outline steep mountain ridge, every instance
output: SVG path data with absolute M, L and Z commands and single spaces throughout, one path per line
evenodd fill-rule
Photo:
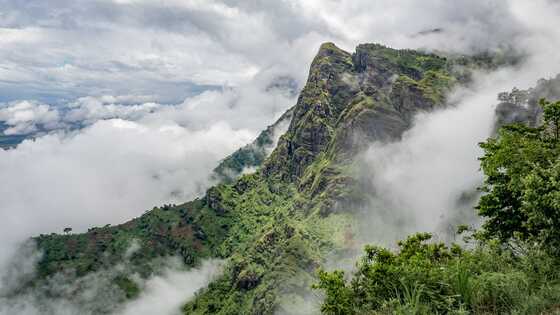
M 280 136 L 285 133 L 292 119 L 293 111 L 293 107 L 285 112 L 275 123 L 269 126 L 259 134 L 257 138 L 251 143 L 239 149 L 221 161 L 217 167 L 213 170 L 213 178 L 219 182 L 226 182 L 230 183 L 240 176 L 248 171 L 254 171 L 255 168 L 260 166 L 272 151 L 275 147 Z
M 395 141 L 410 127 L 414 113 L 445 107 L 445 96 L 455 85 L 468 82 L 470 64 L 463 59 L 457 60 L 410 50 L 396 50 L 377 44 L 360 44 L 352 55 L 329 43 L 324 43 L 310 66 L 309 78 L 296 103 L 280 120 L 291 119 L 288 129 L 268 158 L 264 158 L 263 147 L 271 143 L 270 131 L 255 142 L 259 145 L 244 148 L 227 158 L 217 169 L 217 174 L 225 175 L 224 169 L 233 169 L 237 172 L 222 183 L 210 188 L 204 197 L 179 205 L 168 205 L 152 209 L 141 216 L 121 225 L 92 228 L 87 233 L 64 235 L 42 235 L 34 239 L 44 254 L 39 262 L 38 275 L 32 282 L 22 285 L 22 291 L 40 287 L 57 273 L 62 272 L 78 278 L 93 272 L 101 272 L 118 263 L 125 263 L 127 267 L 115 277 L 114 284 L 125 293 L 119 301 L 136 296 L 138 290 L 131 276 L 136 273 L 146 278 L 156 271 L 162 257 L 179 256 L 186 266 L 194 266 L 202 259 L 212 257 L 227 259 L 228 263 L 222 275 L 185 306 L 184 312 L 190 314 L 267 314 L 282 310 L 294 314 L 282 300 L 299 301 L 312 284 L 315 270 L 323 264 L 327 254 L 352 247 L 352 209 L 364 197 L 357 183 L 353 157 L 373 141 Z M 236 176 L 246 167 L 260 167 L 255 173 Z M 135 241 L 140 249 L 127 256 L 127 250 Z
M 411 51 L 399 51 L 375 44 L 359 45 L 353 55 L 341 50 L 332 43 L 327 43 L 322 45 L 311 66 L 308 80 L 299 97 L 288 132 L 280 140 L 275 157 L 271 158 L 264 166 L 265 173 L 269 175 L 275 172 L 280 172 L 291 180 L 301 177 L 306 167 L 336 138 L 337 150 L 350 156 L 361 148 L 360 143 L 395 140 L 409 127 L 414 113 L 420 110 L 431 110 L 444 104 L 444 95 L 456 81 L 451 72 L 453 63 L 442 57 Z M 284 169 L 288 165 L 294 169 Z M 361 142 L 356 135 L 363 137 Z

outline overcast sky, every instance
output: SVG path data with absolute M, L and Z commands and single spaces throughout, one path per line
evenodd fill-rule
M 29 0 L 24 1 L 0 0 L 0 101 L 31 99 L 54 103 L 86 96 L 129 96 L 130 100 L 149 97 L 158 102 L 181 102 L 185 97 L 210 88 L 239 85 L 252 79 L 260 73 L 272 73 L 276 76 L 285 75 L 294 78 L 300 85 L 305 78 L 307 66 L 321 41 L 332 41 L 350 50 L 359 42 L 380 42 L 399 47 L 426 47 L 464 51 L 492 49 L 510 44 L 528 30 L 515 11 L 524 4 L 520 1 L 444 1 L 440 0 L 418 1 L 409 0 L 393 1 L 288 0 L 280 1 L 194 0 L 59 0 L 55 1 Z M 425 36 L 415 36 L 420 32 L 442 28 L 442 33 Z
M 252 139 L 296 102 L 297 94 L 305 82 L 310 63 L 321 42 L 330 41 L 351 52 L 358 43 L 377 42 L 397 48 L 417 48 L 469 54 L 490 51 L 515 51 L 528 56 L 521 67 L 485 77 L 464 104 L 473 104 L 470 108 L 451 117 L 457 129 L 463 121 L 473 133 L 461 138 L 472 140 L 463 151 L 475 146 L 481 134 L 476 115 L 492 115 L 482 102 L 491 103 L 497 93 L 514 86 L 527 89 L 542 77 L 550 77 L 560 72 L 560 3 L 550 0 L 398 0 L 280 0 L 276 1 L 240 0 L 55 0 L 0 0 L 0 128 L 5 135 L 36 135 L 36 141 L 29 140 L 10 150 L 0 150 L 0 217 L 0 240 L 0 269 L 16 243 L 38 233 L 59 232 L 68 225 L 81 232 L 91 226 L 120 223 L 162 203 L 186 201 L 202 193 L 211 183 L 207 176 L 221 159 Z M 407 142 L 381 151 L 385 160 L 393 161 L 393 152 L 398 152 L 398 160 L 409 161 L 417 143 Z M 407 139 L 431 129 L 437 135 L 447 127 L 438 116 L 426 121 L 436 121 L 436 129 L 429 123 L 421 123 Z M 441 183 L 447 183 L 455 173 L 440 172 Z M 453 165 L 454 154 L 446 151 L 449 161 L 442 165 Z M 417 161 L 431 161 L 430 157 L 422 154 Z M 484 131 L 491 120 L 484 117 Z M 437 142 L 445 146 L 447 138 Z

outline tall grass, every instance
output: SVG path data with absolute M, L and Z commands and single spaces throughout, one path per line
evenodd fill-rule
M 358 265 L 352 281 L 348 282 L 337 282 L 338 289 L 331 288 L 329 292 L 345 292 L 345 305 L 349 307 L 332 312 L 325 311 L 333 308 L 323 307 L 326 314 L 392 314 L 413 315 L 438 314 L 560 314 L 560 264 L 558 259 L 524 244 L 523 251 L 513 251 L 506 247 L 493 244 L 479 244 L 471 249 L 449 248 L 442 244 L 428 242 L 426 235 L 415 235 L 401 243 L 399 251 L 395 253 L 378 247 L 367 248 L 365 257 Z M 336 296 L 329 296 L 328 303 L 338 303 Z M 326 282 L 321 282 L 316 286 L 325 290 Z

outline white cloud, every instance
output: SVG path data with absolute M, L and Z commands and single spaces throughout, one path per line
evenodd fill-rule
M 234 130 L 225 123 L 217 123 L 195 131 L 171 123 L 165 124 L 143 125 L 135 122 L 116 119 L 100 121 L 77 133 L 65 134 L 54 134 L 23 142 L 14 150 L 0 151 L 0 169 L 5 184 L 0 186 L 2 226 L 0 234 L 4 241 L 2 251 L 11 250 L 10 245 L 36 234 L 62 230 L 65 226 L 71 226 L 77 231 L 83 231 L 90 226 L 120 223 L 137 216 L 156 205 L 169 202 L 177 203 L 191 199 L 202 192 L 209 184 L 208 176 L 221 158 L 252 139 L 253 133 L 243 129 Z
M 463 52 L 503 48 L 511 45 L 531 49 L 523 39 L 538 35 L 543 26 L 532 17 L 542 13 L 551 22 L 558 14 L 558 6 L 546 0 L 529 2 L 519 0 L 467 1 L 444 2 L 437 0 L 421 1 L 360 1 L 344 2 L 333 0 L 251 2 L 231 0 L 214 1 L 62 1 L 55 4 L 35 1 L 30 5 L 4 0 L 0 25 L 3 43 L 0 47 L 0 71 L 3 75 L 0 88 L 5 94 L 25 98 L 30 95 L 56 99 L 73 98 L 89 95 L 152 94 L 158 102 L 175 102 L 195 92 L 190 84 L 238 85 L 251 80 L 259 73 L 287 73 L 302 83 L 307 73 L 307 68 L 320 42 L 330 40 L 351 51 L 358 43 L 376 41 L 398 47 L 414 48 L 423 47 Z M 443 31 L 423 36 L 415 36 L 420 32 L 437 28 Z
M 181 314 L 181 306 L 193 297 L 199 291 L 222 272 L 223 261 L 211 260 L 203 261 L 200 266 L 186 270 L 179 259 L 172 257 L 160 262 L 161 266 L 156 273 L 147 279 L 142 279 L 136 273 L 128 277 L 142 290 L 139 296 L 123 303 L 124 295 L 117 288 L 113 281 L 116 276 L 121 275 L 126 268 L 127 261 L 108 269 L 89 274 L 77 280 L 70 280 L 66 274 L 58 274 L 23 294 L 15 296 L 4 296 L 2 289 L 17 288 L 19 284 L 13 282 L 4 287 L 0 287 L 0 315 L 10 315 L 14 314 L 29 315 L 51 314 L 55 315 L 92 315 L 101 312 L 109 314 L 150 314 L 177 315 Z M 29 262 L 36 262 L 37 252 L 30 245 L 28 250 L 20 253 L 17 258 L 23 260 L 23 265 L 16 261 L 10 266 L 11 270 L 0 270 L 0 277 L 12 276 L 17 281 L 33 275 L 33 267 Z
M 73 129 L 93 124 L 100 120 L 118 118 L 145 123 L 175 123 L 193 130 L 200 130 L 219 122 L 225 123 L 236 129 L 248 129 L 255 134 L 273 122 L 288 108 L 295 103 L 295 82 L 288 77 L 265 74 L 258 75 L 258 80 L 249 84 L 217 90 L 207 91 L 188 98 L 177 104 L 161 104 L 153 101 L 154 95 L 117 95 L 85 96 L 58 106 L 34 101 L 23 100 L 0 104 L 0 121 L 9 127 L 3 134 L 34 134 L 39 131 L 46 132 Z
M 218 261 L 205 261 L 200 268 L 185 272 L 178 267 L 165 269 L 161 274 L 150 279 L 144 284 L 142 292 L 138 299 L 131 302 L 125 305 L 124 310 L 120 310 L 118 313 L 124 315 L 149 315 L 153 314 L 172 315 L 177 315 L 181 314 L 180 307 L 190 299 L 199 290 L 204 287 L 221 272 L 221 263 Z
M 11 103 L 4 107 L 0 107 L 0 120 L 10 127 L 3 131 L 5 135 L 22 134 L 31 134 L 40 131 L 41 129 L 48 130 L 54 129 L 59 127 L 59 112 L 48 105 L 30 101 L 20 101 Z
M 123 101 L 136 100 L 142 100 L 144 97 L 132 98 L 125 96 L 109 96 L 105 95 L 100 97 L 82 97 L 73 102 L 68 105 L 68 111 L 64 114 L 63 121 L 70 123 L 75 122 L 83 124 L 90 124 L 102 119 L 121 118 L 135 121 L 150 113 L 157 111 L 162 105 L 157 103 L 149 102 L 138 104 L 123 104 Z

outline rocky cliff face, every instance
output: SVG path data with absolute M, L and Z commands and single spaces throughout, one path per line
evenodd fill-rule
M 190 314 L 218 313 L 223 314 L 269 314 L 287 307 L 282 300 L 298 300 L 309 289 L 315 270 L 323 264 L 328 253 L 352 246 L 350 223 L 352 219 L 352 206 L 360 202 L 360 192 L 356 185 L 352 158 L 373 141 L 394 141 L 411 125 L 413 116 L 420 111 L 429 111 L 446 106 L 446 93 L 456 84 L 464 83 L 468 64 L 463 57 L 460 61 L 410 50 L 396 50 L 375 44 L 359 45 L 353 54 L 343 51 L 330 42 L 321 46 L 311 66 L 308 80 L 295 105 L 280 121 L 289 121 L 289 127 L 269 157 L 264 147 L 273 143 L 272 129 L 265 131 L 254 144 L 241 149 L 225 160 L 215 171 L 227 179 L 210 189 L 204 197 L 181 205 L 169 205 L 153 209 L 142 216 L 119 226 L 95 228 L 84 234 L 72 235 L 43 235 L 34 239 L 44 254 L 40 262 L 38 275 L 32 282 L 22 285 L 22 291 L 49 281 L 55 273 L 73 270 L 73 280 L 93 272 L 102 272 L 119 262 L 127 265 L 114 280 L 116 286 L 126 292 L 137 292 L 130 274 L 136 273 L 148 278 L 157 268 L 157 260 L 167 256 L 179 256 L 187 266 L 195 265 L 203 258 L 216 257 L 228 260 L 224 274 L 184 307 L 184 312 Z M 133 241 L 140 245 L 140 249 L 127 257 L 127 249 Z M 238 176 L 245 167 L 260 167 L 256 173 Z M 234 175 L 229 174 L 224 170 L 234 170 Z
M 409 50 L 399 51 L 375 44 L 366 44 L 358 46 L 354 55 L 343 51 L 330 42 L 322 45 L 311 66 L 308 80 L 299 97 L 288 132 L 282 137 L 272 158 L 268 160 L 264 167 L 265 174 L 270 175 L 281 173 L 284 178 L 294 181 L 301 177 L 306 169 L 317 157 L 321 152 L 327 152 L 330 145 L 334 153 L 346 158 L 350 157 L 371 141 L 389 141 L 397 139 L 410 125 L 413 115 L 419 111 L 427 111 L 442 106 L 445 102 L 445 94 L 456 82 L 453 71 L 453 62 L 441 57 Z

